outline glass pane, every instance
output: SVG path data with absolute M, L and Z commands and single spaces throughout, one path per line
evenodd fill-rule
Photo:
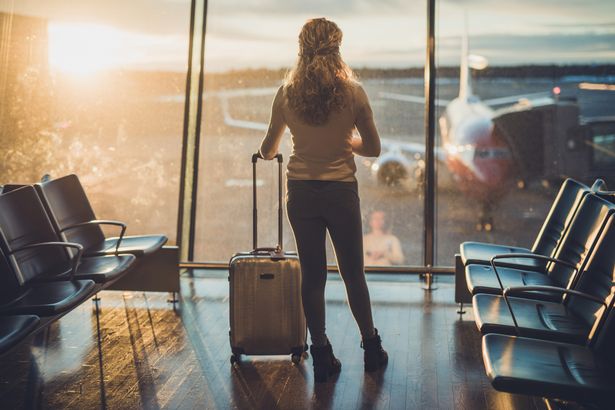
M 123 220 L 128 224 L 127 234 L 162 232 L 175 241 L 187 53 L 188 45 L 190 2 L 186 0 L 169 1 L 155 0 L 146 7 L 137 2 L 106 2 L 81 1 L 78 5 L 68 2 L 0 2 L 0 138 L 3 156 L 0 166 L 0 183 L 35 183 L 47 174 L 53 178 L 73 173 L 78 175 L 99 218 Z
M 297 36 L 303 24 L 310 17 L 324 15 L 337 23 L 344 33 L 341 51 L 343 57 L 358 75 L 370 99 L 383 144 L 383 152 L 379 160 L 356 157 L 365 233 L 369 234 L 373 226 L 384 234 L 373 241 L 381 248 L 394 235 L 401 241 L 403 259 L 391 260 L 381 259 L 370 264 L 422 264 L 422 199 L 418 185 L 423 170 L 423 68 L 425 30 L 424 5 L 384 5 L 377 3 L 354 2 L 310 4 L 308 15 L 306 6 L 281 2 L 267 2 L 256 7 L 253 2 L 236 2 L 210 1 L 205 49 L 206 72 L 202 144 L 201 149 L 195 259 L 202 261 L 227 261 L 234 252 L 252 249 L 251 219 L 251 156 L 258 148 L 267 128 L 272 100 L 287 71 L 294 63 L 298 53 Z M 277 240 L 277 164 L 258 162 L 258 178 L 259 246 L 274 246 Z M 284 215 L 284 248 L 294 250 L 294 240 Z M 286 134 L 280 149 L 286 165 L 291 148 L 290 134 Z M 336 260 L 330 246 L 327 256 L 331 264 Z M 373 211 L 381 211 L 372 217 Z
M 517 2 L 508 6 L 466 3 L 462 9 L 456 2 L 442 1 L 438 3 L 438 56 L 439 150 L 437 198 L 437 256 L 439 265 L 451 265 L 460 242 L 472 240 L 531 247 L 563 179 L 571 177 L 589 184 L 599 176 L 615 184 L 615 92 L 613 70 L 615 59 L 615 29 L 611 17 L 615 11 L 615 3 L 607 1 L 559 2 L 542 0 Z

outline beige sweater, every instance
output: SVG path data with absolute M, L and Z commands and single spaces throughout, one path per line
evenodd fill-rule
M 354 154 L 369 156 L 378 156 L 380 151 L 380 142 L 367 96 L 360 83 L 354 83 L 351 88 L 350 101 L 340 112 L 332 112 L 327 122 L 320 126 L 312 126 L 307 124 L 288 108 L 283 87 L 280 87 L 273 102 L 269 129 L 261 144 L 260 151 L 263 157 L 269 159 L 275 157 L 286 126 L 291 130 L 293 148 L 288 162 L 287 175 L 288 179 L 314 180 L 355 181 L 356 166 L 354 160 Z M 352 137 L 355 126 L 361 137 Z

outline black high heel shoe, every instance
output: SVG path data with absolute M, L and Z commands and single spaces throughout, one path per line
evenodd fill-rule
M 327 345 L 320 347 L 312 345 L 310 350 L 313 360 L 314 376 L 315 382 L 320 383 L 326 382 L 329 377 L 341 371 L 341 362 L 334 356 L 331 344 L 327 341 Z
M 388 353 L 382 348 L 381 339 L 376 328 L 374 337 L 363 339 L 361 346 L 364 350 L 364 368 L 366 372 L 373 372 L 384 366 L 388 363 Z

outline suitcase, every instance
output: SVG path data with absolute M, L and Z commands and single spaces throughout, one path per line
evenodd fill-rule
M 256 174 L 256 164 L 260 155 L 254 153 L 252 157 L 253 171 L 253 250 L 249 252 L 241 252 L 233 255 L 229 263 L 230 309 L 230 326 L 231 364 L 237 363 L 243 355 L 274 355 L 291 354 L 292 363 L 298 364 L 307 353 L 307 328 L 301 300 L 301 273 L 298 256 L 295 252 L 283 252 L 282 244 L 282 154 L 277 154 L 279 172 L 278 237 L 278 245 L 274 248 L 258 248 L 257 243 Z

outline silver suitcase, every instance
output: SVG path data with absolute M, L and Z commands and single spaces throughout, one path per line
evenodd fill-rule
M 301 299 L 301 273 L 298 256 L 293 252 L 283 252 L 282 247 L 282 156 L 278 153 L 279 175 L 278 244 L 275 248 L 258 248 L 257 243 L 256 176 L 256 165 L 258 154 L 252 156 L 253 171 L 253 251 L 234 254 L 229 264 L 230 302 L 230 342 L 232 354 L 231 359 L 232 364 L 239 361 L 242 354 L 251 355 L 272 355 L 291 354 L 293 363 L 299 363 L 307 350 L 306 338 L 307 330 Z

